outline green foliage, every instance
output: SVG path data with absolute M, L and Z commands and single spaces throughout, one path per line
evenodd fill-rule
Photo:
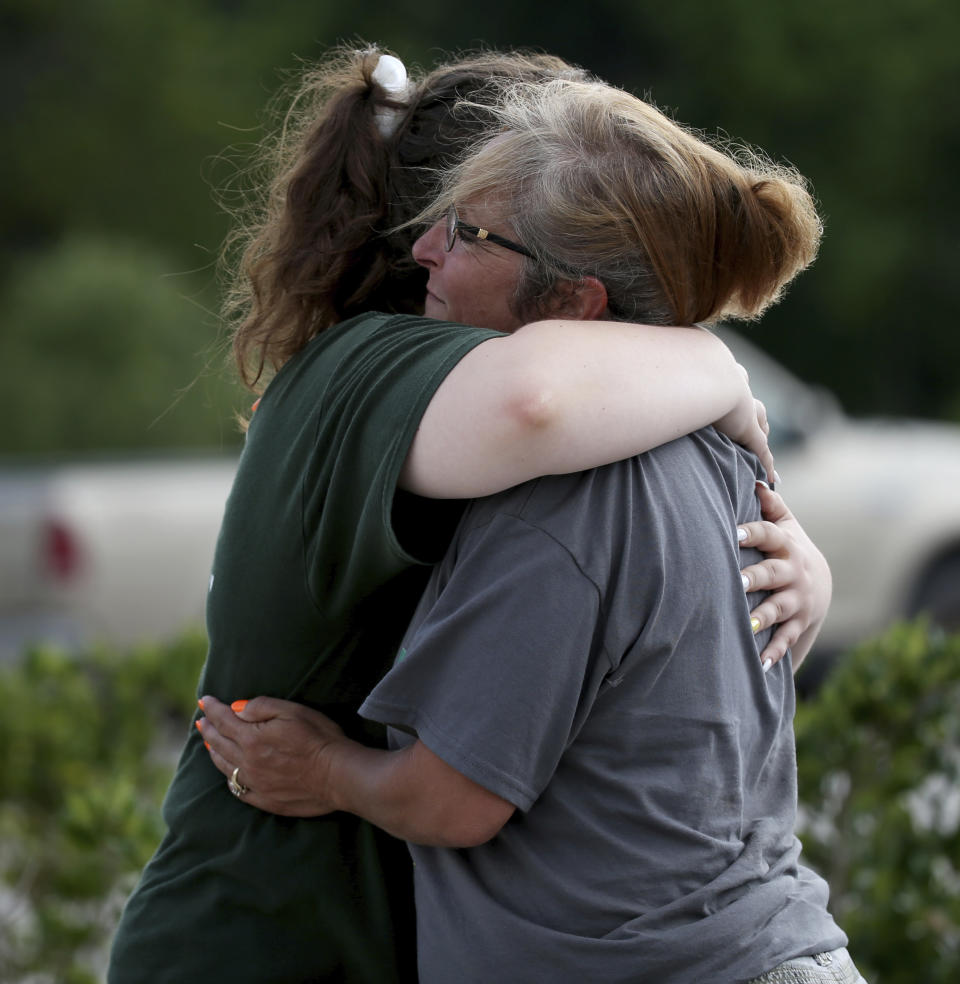
M 182 265 L 204 266 L 222 238 L 223 222 L 204 182 L 204 169 L 216 154 L 255 124 L 267 92 L 275 87 L 277 68 L 290 64 L 292 50 L 316 37 L 301 4 L 282 0 L 267 5 L 237 0 L 198 3 L 194 0 L 87 0 L 80 4 L 57 0 L 0 0 L 0 77 L 5 95 L 4 122 L 10 124 L 0 165 L 0 209 L 5 217 L 0 243 L 15 250 L 23 243 L 55 241 L 65 229 L 142 238 L 173 251 Z
M 264 106 L 284 71 L 344 40 L 370 39 L 393 47 L 409 62 L 427 66 L 452 51 L 479 46 L 537 46 L 581 64 L 614 83 L 651 98 L 679 119 L 711 133 L 722 130 L 792 162 L 811 179 L 826 216 L 826 236 L 820 259 L 755 331 L 758 341 L 802 376 L 833 389 L 852 412 L 960 417 L 960 334 L 952 329 L 958 242 L 955 168 L 960 132 L 949 100 L 960 84 L 955 39 L 960 31 L 960 6 L 951 0 L 849 0 L 759 5 L 751 0 L 677 0 L 669 5 L 597 0 L 590 17 L 605 29 L 584 32 L 582 10 L 559 6 L 545 20 L 540 3 L 493 0 L 479 6 L 373 0 L 365 5 L 303 5 L 295 0 L 207 2 L 0 0 L 0 81 L 3 85 L 5 152 L 0 158 L 0 269 L 27 250 L 44 249 L 70 235 L 136 239 L 172 257 L 173 270 L 208 269 L 228 227 L 210 189 L 226 190 L 236 176 L 229 147 L 256 144 Z M 193 357 L 184 361 L 163 406 L 198 372 Z M 9 376 L 22 375 L 18 363 L 3 362 Z M 108 384 L 114 367 L 105 361 L 100 379 Z M 164 440 L 171 447 L 183 434 L 173 431 Z
M 874 984 L 911 984 L 920 978 L 930 984 L 950 984 L 960 978 L 960 713 L 960 635 L 946 636 L 919 623 L 901 625 L 848 655 L 812 700 L 799 706 L 796 721 L 804 857 L 830 882 L 832 911 L 851 939 L 850 949 L 864 976 Z
M 7 331 L 0 335 L 0 364 L 6 368 L 4 387 L 9 404 L 22 410 L 11 417 L 0 446 L 8 453 L 163 447 L 220 447 L 240 442 L 232 414 L 240 393 L 227 378 L 225 354 L 217 351 L 215 320 L 182 293 L 177 279 L 171 275 L 172 264 L 155 250 L 131 242 L 72 236 L 56 248 L 25 259 L 14 268 L 1 299 Z
M 75 656 L 41 648 L 0 675 L 0 879 L 7 890 L 0 889 L 0 981 L 40 973 L 40 980 L 84 984 L 96 980 L 95 971 L 124 899 L 163 832 L 158 806 L 194 708 L 196 682 L 204 656 L 205 640 L 197 633 L 168 646 L 119 653 L 100 649 Z M 850 950 L 871 984 L 914 984 L 919 970 L 929 984 L 952 984 L 960 972 L 960 660 L 960 637 L 934 633 L 923 622 L 901 626 L 848 655 L 815 696 L 798 707 L 796 723 L 804 857 L 831 882 L 831 909 L 852 940 Z
M 39 971 L 54 981 L 81 984 L 97 980 L 93 970 L 115 925 L 122 902 L 163 834 L 159 805 L 171 774 L 175 751 L 184 738 L 195 704 L 195 687 L 206 649 L 202 634 L 193 634 L 165 647 L 145 647 L 125 654 L 101 649 L 71 656 L 51 649 L 34 649 L 21 664 L 0 671 L 0 866 L 0 980 L 13 981 Z

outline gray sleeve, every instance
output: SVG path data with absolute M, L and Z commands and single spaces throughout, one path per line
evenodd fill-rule
M 515 517 L 501 515 L 458 542 L 456 563 L 434 573 L 443 585 L 432 584 L 432 604 L 422 605 L 407 633 L 397 663 L 362 705 L 361 715 L 416 734 L 427 747 L 459 772 L 525 811 L 532 805 L 552 776 L 590 693 L 591 666 L 597 647 L 600 600 L 597 586 L 581 571 L 568 551 L 551 536 Z

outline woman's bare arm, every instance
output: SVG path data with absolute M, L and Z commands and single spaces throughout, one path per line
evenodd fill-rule
M 407 841 L 435 846 L 468 847 L 484 843 L 496 834 L 513 813 L 515 806 L 459 773 L 418 741 L 404 748 L 390 751 L 370 748 L 345 737 L 340 727 L 321 713 L 302 705 L 263 696 L 228 707 L 210 696 L 200 702 L 206 717 L 197 723 L 215 766 L 228 778 L 237 769 L 237 778 L 247 790 L 242 798 L 249 806 L 286 816 L 318 816 L 337 811 L 350 812 Z
M 648 326 L 605 321 L 545 321 L 529 324 L 509 336 L 483 342 L 465 356 L 442 383 L 426 411 L 401 476 L 400 486 L 419 495 L 441 498 L 466 498 L 491 494 L 541 475 L 574 472 L 624 459 L 711 424 L 757 453 L 770 475 L 774 466 L 745 372 L 722 342 L 704 329 Z

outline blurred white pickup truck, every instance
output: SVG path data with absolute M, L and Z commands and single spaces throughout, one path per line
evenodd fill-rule
M 0 659 L 10 659 L 32 642 L 47 641 L 72 647 L 96 641 L 122 645 L 168 638 L 189 625 L 202 625 L 207 586 L 216 538 L 237 461 L 236 456 L 102 461 L 0 468 Z
M 171 635 L 190 623 L 201 623 L 215 540 L 236 465 L 236 456 L 59 465 L 48 468 L 0 470 L 0 658 L 17 652 L 29 639 L 50 639 L 72 645 L 98 639 L 122 645 Z M 810 680 L 837 652 L 877 632 L 896 619 L 926 610 L 945 628 L 960 631 L 960 427 L 946 423 L 850 419 L 834 398 L 803 383 L 741 336 L 725 330 L 719 333 L 749 371 L 754 391 L 768 406 L 773 447 L 787 502 L 826 555 L 834 575 L 834 596 L 830 613 L 804 675 Z
M 895 621 L 924 612 L 942 629 L 960 632 L 960 426 L 954 423 L 890 418 L 850 418 L 832 394 L 804 383 L 743 336 L 723 328 L 717 332 L 749 372 L 752 390 L 766 404 L 771 428 L 770 441 L 782 480 L 777 489 L 829 561 L 833 576 L 833 599 L 828 617 L 800 678 L 815 683 L 839 652 L 877 633 Z

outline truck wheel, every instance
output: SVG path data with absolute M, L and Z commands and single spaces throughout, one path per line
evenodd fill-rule
M 960 554 L 952 554 L 938 561 L 925 575 L 916 594 L 916 601 L 912 608 L 913 614 L 927 613 L 934 623 L 949 632 L 960 631 Z

